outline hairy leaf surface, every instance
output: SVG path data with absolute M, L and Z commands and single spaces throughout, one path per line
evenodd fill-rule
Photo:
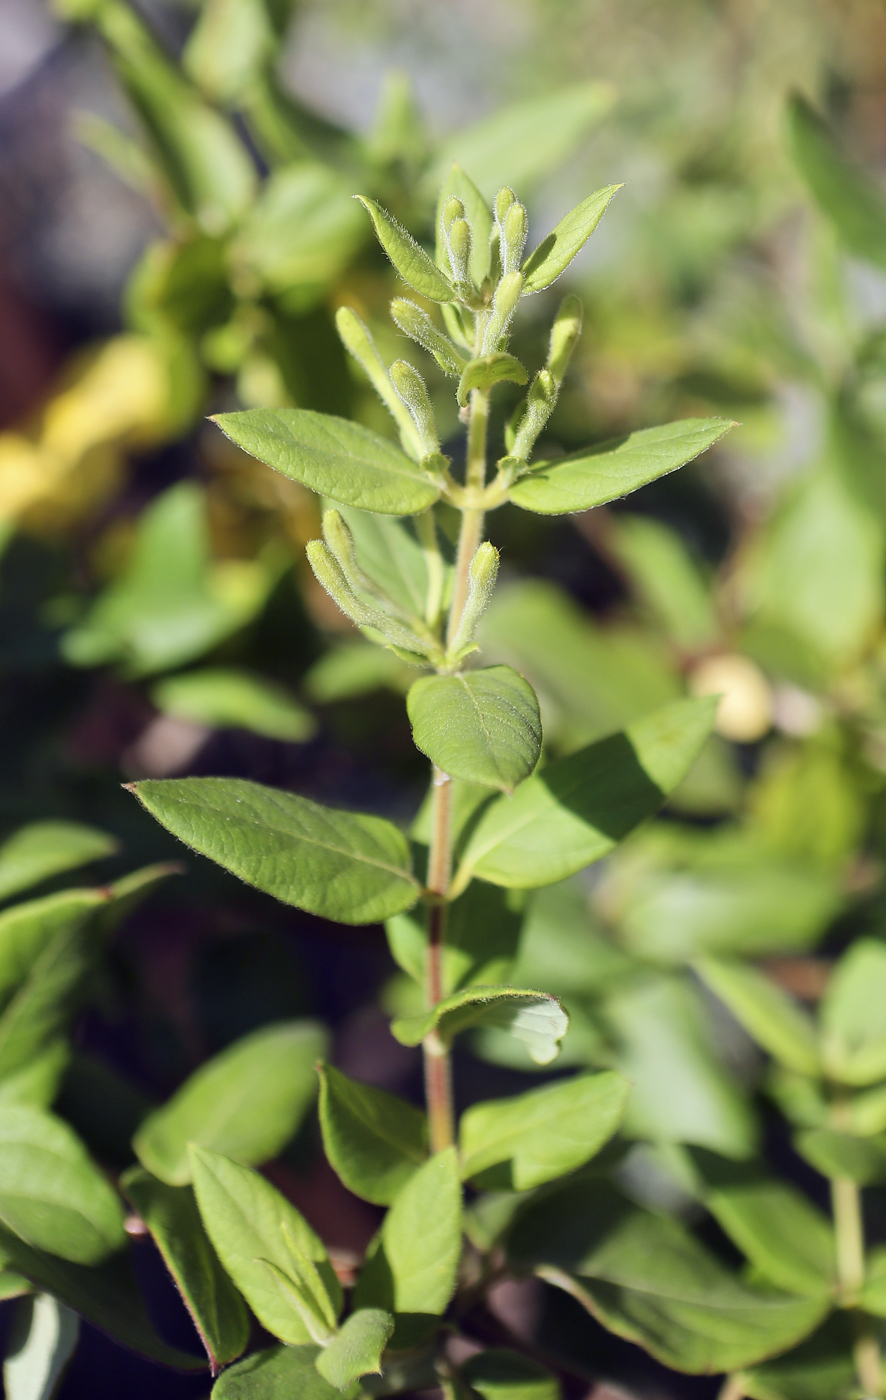
M 406 701 L 416 746 L 449 776 L 510 792 L 534 770 L 541 750 L 542 730 L 538 701 L 532 688 L 514 669 L 502 665 L 450 676 L 426 676 L 414 682 Z

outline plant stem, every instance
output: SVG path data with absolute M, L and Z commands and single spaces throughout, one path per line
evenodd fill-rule
M 445 935 L 452 856 L 451 811 L 451 779 L 435 766 L 433 773 L 432 826 L 428 873 L 428 889 L 435 898 L 429 909 L 426 963 L 426 1000 L 430 1010 L 442 1000 L 444 991 L 442 957 Z M 431 1149 L 436 1153 L 454 1142 L 454 1122 L 450 1054 L 435 1030 L 423 1041 L 426 1097 L 428 1111 Z
M 717 1400 L 744 1400 L 745 1394 L 745 1388 L 743 1378 L 737 1373 L 727 1376 L 718 1394 Z
M 860 1192 L 857 1184 L 849 1178 L 841 1177 L 831 1180 L 832 1207 L 836 1239 L 838 1277 L 842 1291 L 849 1301 L 858 1293 L 864 1283 L 865 1273 L 864 1231 Z M 883 1396 L 882 1364 L 878 1342 L 867 1320 L 861 1312 L 855 1312 L 856 1338 L 853 1354 L 859 1382 L 865 1397 L 879 1397 Z
M 457 630 L 468 594 L 471 562 L 481 541 L 484 516 L 482 509 L 467 508 L 463 511 L 456 559 L 453 592 L 448 624 L 447 638 L 450 642 Z M 466 488 L 481 491 L 485 485 L 486 471 L 486 444 L 489 404 L 489 390 L 471 390 L 470 400 L 465 483 Z

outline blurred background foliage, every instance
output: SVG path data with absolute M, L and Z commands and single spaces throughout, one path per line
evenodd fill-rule
M 508 180 L 526 201 L 538 236 L 593 187 L 626 183 L 570 277 L 587 305 L 584 337 L 545 441 L 547 456 L 680 415 L 727 414 L 742 424 L 716 452 L 615 507 L 547 523 L 508 508 L 494 517 L 504 581 L 484 624 L 484 655 L 524 671 L 541 698 L 548 752 L 566 753 L 686 691 L 723 693 L 716 736 L 664 815 L 593 872 L 504 915 L 500 963 L 519 983 L 563 994 L 574 1017 L 562 1065 L 618 1065 L 634 1080 L 624 1177 L 643 1201 L 676 1210 L 687 1200 L 676 1154 L 687 1143 L 743 1159 L 759 1149 L 794 1171 L 758 1052 L 690 970 L 703 953 L 759 960 L 780 985 L 810 1003 L 822 996 L 832 959 L 860 935 L 885 939 L 882 868 L 886 836 L 886 122 L 886 12 L 879 0 L 351 0 L 59 1 L 3 0 L 0 12 L 0 662 L 0 819 L 5 832 L 48 818 L 87 823 L 114 836 L 122 855 L 95 848 L 103 878 L 181 853 L 119 787 L 132 777 L 214 773 L 243 776 L 409 821 L 421 805 L 425 773 L 412 748 L 402 702 L 410 669 L 348 628 L 304 567 L 303 546 L 320 528 L 316 499 L 241 453 L 204 420 L 216 410 L 289 404 L 352 415 L 388 433 L 383 407 L 346 361 L 331 322 L 339 304 L 357 308 L 389 360 L 401 344 L 385 310 L 395 285 L 352 194 L 373 194 L 426 239 L 441 178 L 455 157 L 488 195 Z M 132 1125 L 208 1055 L 264 1023 L 310 1012 L 333 1024 L 341 1067 L 390 1089 L 418 1092 L 418 1059 L 388 1038 L 384 1017 L 412 995 L 382 940 L 280 908 L 194 857 L 184 879 L 165 881 L 105 953 L 55 1101 L 102 1162 L 125 1166 Z M 360 1250 L 375 1220 L 322 1166 L 309 1124 L 280 1160 L 281 1180 L 334 1245 Z M 456 1066 L 463 1102 L 526 1083 L 511 1043 L 488 1032 Z M 596 1331 L 581 1364 L 665 1395 L 705 1395 Z M 383 519 L 360 543 L 379 575 L 392 568 Z M 459 431 L 436 367 L 426 360 L 451 452 Z M 407 973 L 416 943 L 404 926 L 389 934 L 395 959 Z M 551 308 L 543 295 L 522 347 L 531 359 Z M 452 987 L 480 975 L 455 939 Z M 561 1309 L 545 1326 L 561 1348 L 577 1347 Z M 148 1394 L 149 1373 L 126 1361 L 128 1394 Z M 62 1394 L 87 1382 L 82 1347 Z

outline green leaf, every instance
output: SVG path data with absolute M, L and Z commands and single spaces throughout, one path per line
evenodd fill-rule
M 318 302 L 340 278 L 367 237 L 366 225 L 346 180 L 328 167 L 305 160 L 272 173 L 254 206 L 233 240 L 230 257 L 236 270 L 250 279 L 258 279 L 264 289 L 273 294 L 285 295 L 287 308 L 302 313 Z
M 815 1027 L 806 1013 L 768 978 L 753 968 L 711 958 L 703 958 L 697 962 L 696 969 L 702 979 L 725 1005 L 753 1039 L 787 1069 L 814 1076 L 820 1074 L 820 1063 Z
M 862 939 L 855 942 L 839 961 L 822 1000 L 820 1012 L 823 1035 L 823 1053 L 829 1076 L 846 1084 L 861 1085 L 876 1082 L 886 1077 L 886 945 L 873 939 Z
M 0 1247 L 19 1272 L 38 1290 L 52 1295 L 123 1346 L 164 1365 L 187 1371 L 205 1370 L 205 1361 L 168 1345 L 157 1336 L 136 1285 L 129 1252 L 119 1253 L 98 1265 L 87 1266 L 71 1263 L 30 1246 L 13 1234 L 0 1227 Z
M 474 389 L 489 390 L 500 382 L 514 382 L 520 385 L 526 384 L 528 380 L 528 371 L 516 357 L 503 351 L 495 351 L 469 361 L 462 372 L 457 390 L 457 401 L 463 408 L 467 403 L 470 392 Z
M 411 873 L 409 850 L 405 837 L 391 823 L 380 818 L 330 809 L 291 793 L 275 790 L 245 780 L 208 778 L 141 782 L 130 787 L 151 814 L 182 841 L 243 879 L 284 902 L 325 917 L 352 924 L 370 923 L 411 907 L 420 890 Z
M 449 905 L 445 943 L 442 949 L 443 990 L 446 996 L 469 984 L 488 985 L 513 981 L 511 971 L 521 936 L 525 899 L 522 892 L 506 891 L 482 882 L 473 882 L 461 896 Z M 425 912 L 414 911 L 386 921 L 386 930 L 392 955 L 399 966 L 421 986 L 424 981 L 428 936 Z M 522 985 L 545 984 L 544 978 L 522 979 Z
M 319 1115 L 326 1156 L 343 1183 L 358 1196 L 380 1205 L 389 1205 L 427 1156 L 427 1122 L 425 1114 L 398 1097 L 375 1087 L 353 1080 L 330 1065 L 320 1065 Z
M 881 1184 L 886 1182 L 886 1135 L 861 1138 L 823 1128 L 803 1131 L 795 1135 L 794 1144 L 799 1154 L 824 1176 L 831 1178 L 846 1177 L 860 1185 Z
M 34 822 L 21 828 L 0 845 L 0 900 L 4 900 L 24 889 L 64 872 L 114 854 L 118 843 L 105 833 L 79 823 L 58 821 Z
M 417 1045 L 434 1030 L 444 1043 L 449 1045 L 457 1034 L 478 1027 L 495 1027 L 504 1029 L 527 1046 L 531 1057 L 536 1064 L 547 1065 L 559 1055 L 560 1044 L 568 1028 L 568 1016 L 556 998 L 545 993 L 505 986 L 473 986 L 462 990 L 446 998 L 430 1011 L 397 1019 L 391 1025 L 392 1034 L 404 1045 Z
M 394 1318 L 386 1311 L 378 1309 L 360 1309 L 350 1316 L 330 1343 L 318 1356 L 316 1362 L 317 1371 L 340 1391 L 345 1391 L 355 1381 L 367 1374 L 379 1374 L 381 1370 L 381 1357 L 394 1329 Z
M 767 1177 L 756 1165 L 734 1163 L 697 1150 L 691 1155 L 702 1176 L 702 1199 L 724 1231 L 763 1276 L 789 1293 L 814 1296 L 832 1291 L 836 1277 L 835 1235 L 830 1221 L 795 1186 Z
M 282 687 L 248 672 L 229 668 L 212 668 L 167 678 L 158 683 L 151 692 L 152 701 L 163 713 L 182 718 L 190 722 L 215 728 L 242 728 L 266 737 L 291 742 L 304 742 L 314 734 L 317 726 L 315 718 Z
M 855 1400 L 858 1394 L 856 1371 L 853 1356 L 856 1335 L 851 1314 L 839 1312 L 833 1314 L 806 1341 L 766 1364 L 742 1371 L 737 1378 L 748 1400 Z
M 6 1008 L 14 994 L 26 981 L 37 960 L 62 936 L 83 929 L 95 912 L 108 898 L 107 891 L 95 889 L 77 889 L 64 891 L 19 904 L 0 912 L 0 1005 Z
M 442 214 L 446 204 L 451 198 L 458 198 L 464 207 L 466 219 L 471 232 L 471 251 L 469 263 L 470 276 L 476 287 L 480 287 L 490 270 L 490 243 L 493 221 L 489 205 L 475 185 L 458 164 L 453 163 L 439 193 L 436 212 L 437 254 L 436 260 L 439 266 L 444 267 L 441 234 Z
M 794 95 L 788 104 L 788 125 L 793 158 L 798 169 L 823 213 L 831 221 L 840 237 L 851 252 L 886 269 L 886 198 L 870 179 L 844 157 L 826 123 L 802 97 Z
M 216 415 L 213 420 L 238 447 L 285 475 L 342 504 L 390 515 L 418 514 L 436 501 L 441 491 L 432 479 L 394 444 L 368 428 L 334 416 L 298 409 L 256 409 Z
M 207 1352 L 213 1372 L 233 1360 L 245 1350 L 250 1336 L 250 1320 L 242 1298 L 223 1269 L 203 1226 L 192 1188 L 167 1186 L 137 1166 L 121 1179 L 121 1187 L 151 1234 L 176 1284 Z
M 427 676 L 413 683 L 406 701 L 416 746 L 447 774 L 468 782 L 496 788 L 509 793 L 534 771 L 541 750 L 542 730 L 537 698 L 531 686 L 509 666 L 497 666 L 449 676 Z
M 326 1033 L 316 1021 L 291 1021 L 264 1027 L 242 1038 L 205 1063 L 183 1085 L 170 1100 L 144 1120 L 132 1143 L 143 1166 L 170 1186 L 181 1186 L 190 1181 L 189 1143 L 205 1147 L 250 1165 L 275 1158 L 295 1133 L 315 1095 L 314 1065 L 326 1050 Z
M 221 1374 L 212 1391 L 212 1400 L 295 1400 L 339 1400 L 339 1392 L 317 1372 L 316 1361 L 321 1349 L 313 1345 L 290 1346 L 286 1345 L 256 1352 Z
M 483 1102 L 467 1110 L 460 1121 L 459 1140 L 463 1174 L 466 1179 L 482 1177 L 484 1186 L 524 1191 L 566 1174 L 589 1161 L 615 1132 L 624 1114 L 631 1086 L 622 1076 L 610 1072 L 589 1076 L 582 1076 L 507 1099 Z
M 511 797 L 501 796 L 485 809 L 467 843 L 453 886 L 453 895 L 461 891 L 473 876 L 513 888 L 529 888 L 558 882 L 609 853 L 636 825 L 654 813 L 688 772 L 712 727 L 717 702 L 707 698 L 678 702 L 585 749 L 553 763 L 526 780 Z
M 74 1351 L 79 1337 L 79 1317 L 69 1307 L 46 1294 L 39 1294 L 33 1297 L 22 1298 L 15 1309 L 3 1369 L 3 1384 L 6 1400 L 51 1400 Z
M 693 1374 L 730 1371 L 774 1355 L 808 1335 L 831 1307 L 827 1296 L 800 1299 L 771 1290 L 763 1291 L 748 1287 L 707 1251 L 679 1221 L 634 1207 L 599 1180 L 579 1180 L 541 1198 L 518 1215 L 508 1239 L 509 1256 L 518 1269 L 530 1268 L 546 1281 L 568 1292 L 610 1330 L 644 1347 L 665 1364 Z
M 257 1172 L 201 1147 L 191 1147 L 193 1182 L 201 1217 L 222 1264 L 265 1328 L 289 1344 L 302 1344 L 313 1340 L 305 1323 L 278 1286 L 268 1264 L 278 1269 L 293 1287 L 302 1284 L 313 1297 L 325 1297 L 334 1314 L 341 1308 L 341 1290 L 321 1242 L 296 1209 Z
M 558 167 L 610 110 L 616 97 L 615 87 L 605 82 L 592 81 L 559 87 L 551 93 L 519 101 L 501 108 L 488 117 L 446 138 L 438 148 L 437 160 L 427 174 L 425 184 L 429 194 L 435 196 L 440 185 L 449 175 L 454 160 L 460 164 L 488 201 L 503 184 L 524 192 L 539 179 Z M 463 198 L 460 190 L 452 190 L 459 198 Z
M 265 69 L 274 57 L 274 32 L 263 0 L 208 0 L 190 34 L 182 55 L 182 67 L 208 97 L 223 104 L 234 102 L 253 83 L 261 80 Z
M 459 1373 L 468 1386 L 485 1400 L 559 1400 L 560 1386 L 555 1376 L 536 1362 L 518 1353 L 501 1348 L 491 1348 L 470 1357 L 461 1367 Z
M 47 1113 L 24 1106 L 0 1105 L 0 1221 L 27 1243 L 76 1263 L 96 1264 L 125 1244 L 122 1207 L 116 1194 L 90 1160 L 81 1142 L 64 1122 Z
M 631 584 L 645 604 L 677 645 L 688 650 L 699 649 L 717 640 L 720 630 L 711 593 L 694 559 L 676 531 L 649 516 L 620 512 L 612 519 L 608 545 L 629 575 Z
M 394 1307 L 398 1313 L 443 1314 L 454 1291 L 461 1250 L 462 1214 L 462 1192 L 455 1148 L 450 1147 L 435 1154 L 419 1168 L 398 1194 L 385 1219 L 382 1231 L 384 1250 L 393 1277 Z
M 60 1037 L 55 1041 L 49 1043 L 45 1048 L 34 1053 L 21 1068 L 0 1079 L 0 1104 L 19 1104 L 35 1108 L 49 1109 L 58 1095 L 60 1084 L 69 1064 L 72 1053 L 65 1037 Z
M 379 242 L 397 271 L 406 283 L 431 301 L 448 303 L 456 300 L 456 293 L 448 279 L 430 257 L 392 216 L 374 201 L 361 196 L 357 196 L 370 215 Z
M 524 276 L 524 294 L 541 291 L 556 280 L 568 266 L 594 231 L 614 195 L 623 186 L 611 185 L 593 193 L 567 214 L 526 259 L 521 270 Z
M 865 1281 L 860 1293 L 859 1301 L 862 1308 L 877 1317 L 886 1317 L 886 1250 L 882 1246 L 872 1250 L 866 1262 Z
M 717 442 L 735 425 L 727 419 L 685 419 L 660 427 L 637 431 L 613 443 L 605 443 L 553 461 L 534 463 L 530 472 L 510 487 L 509 498 L 519 507 L 536 513 L 554 515 L 586 510 L 622 497 L 686 464 Z

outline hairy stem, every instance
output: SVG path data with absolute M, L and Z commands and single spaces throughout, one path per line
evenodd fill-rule
M 864 1284 L 865 1266 L 864 1231 L 860 1192 L 857 1184 L 848 1178 L 841 1177 L 831 1180 L 832 1205 L 836 1239 L 838 1277 L 842 1291 L 848 1300 L 855 1296 Z M 856 1338 L 853 1351 L 858 1379 L 865 1397 L 879 1397 L 883 1396 L 882 1363 L 878 1341 L 869 1323 L 861 1312 L 855 1314 Z
M 452 859 L 451 808 L 451 779 L 440 770 L 433 768 L 433 787 L 432 829 L 428 873 L 428 888 L 434 900 L 429 909 L 426 963 L 426 999 L 430 1010 L 444 998 L 442 953 L 445 940 L 447 905 Z M 423 1045 L 426 1095 L 432 1151 L 439 1151 L 453 1143 L 455 1134 L 449 1052 L 435 1030 L 425 1038 Z
M 482 538 L 484 514 L 481 509 L 467 508 L 463 510 L 456 558 L 453 591 L 448 623 L 447 640 L 451 642 L 457 631 L 468 594 L 470 565 Z M 489 390 L 475 390 L 471 392 L 470 400 L 465 485 L 468 489 L 482 490 L 485 484 L 486 472 L 486 445 L 489 404 Z

